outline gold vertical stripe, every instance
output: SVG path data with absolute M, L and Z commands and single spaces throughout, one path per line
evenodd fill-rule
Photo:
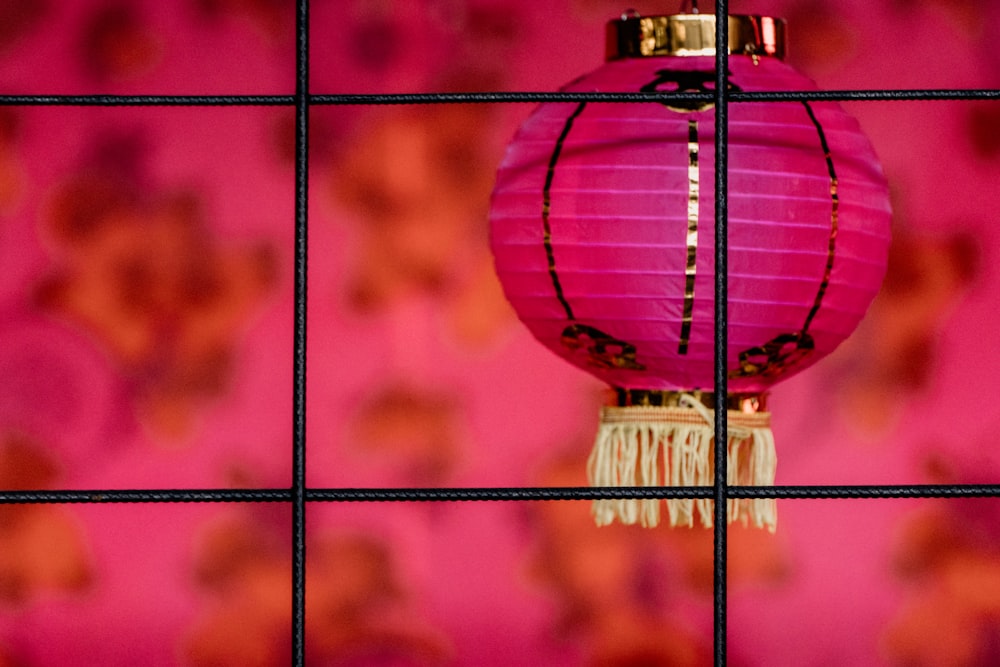
M 587 103 L 582 101 L 567 119 L 554 147 L 549 161 L 543 188 L 543 204 L 542 211 L 543 233 L 543 243 L 547 258 L 548 270 L 556 295 L 565 312 L 567 319 L 575 320 L 572 309 L 565 296 L 556 269 L 550 221 L 551 201 L 551 189 L 555 174 L 555 170 L 565 142 L 576 118 L 582 113 Z
M 824 155 L 830 180 L 831 214 L 831 222 L 830 233 L 828 241 L 827 260 L 823 276 L 812 306 L 803 325 L 801 335 L 806 334 L 821 305 L 831 278 L 835 255 L 837 238 L 839 227 L 839 204 L 838 181 L 834 164 L 828 142 L 824 131 L 808 102 L 802 101 L 804 106 L 817 132 Z
M 687 354 L 689 345 L 692 325 L 696 268 L 696 257 L 698 241 L 699 199 L 700 180 L 699 171 L 698 122 L 692 119 L 688 123 L 688 175 L 687 232 L 686 239 L 687 251 L 685 273 L 685 289 L 681 331 L 677 354 Z

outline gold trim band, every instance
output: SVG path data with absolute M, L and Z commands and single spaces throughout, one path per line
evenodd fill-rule
M 714 426 L 707 423 L 703 414 L 689 407 L 631 406 L 626 407 L 602 406 L 599 415 L 601 427 L 612 425 L 631 425 L 646 429 L 655 425 L 663 425 L 673 428 L 680 426 L 689 426 L 702 428 Z M 727 413 L 727 421 L 730 427 L 741 427 L 745 429 L 771 429 L 771 414 L 767 412 L 748 413 L 729 409 Z M 745 440 L 742 436 L 737 440 Z
M 680 400 L 682 396 L 690 396 L 701 402 L 706 408 L 715 409 L 714 393 L 709 391 L 692 391 L 688 392 L 621 388 L 615 387 L 615 406 L 622 407 L 638 406 L 651 407 L 680 407 Z M 767 411 L 767 393 L 728 393 L 727 398 L 727 410 L 741 412 L 750 414 Z
M 643 17 L 631 12 L 607 23 L 606 60 L 636 57 L 669 56 L 716 56 L 716 20 L 714 14 L 687 14 Z M 777 18 L 755 15 L 730 15 L 728 19 L 728 54 L 785 58 L 785 20 Z

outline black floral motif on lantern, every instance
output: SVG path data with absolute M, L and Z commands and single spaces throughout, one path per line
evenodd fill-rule
M 766 377 L 779 375 L 789 367 L 795 364 L 812 352 L 815 346 L 813 338 L 806 332 L 782 334 L 762 345 L 744 350 L 739 355 L 739 369 L 729 372 L 729 378 L 752 377 Z
M 707 93 L 715 91 L 715 70 L 699 71 L 701 70 L 681 71 L 664 69 L 656 71 L 657 77 L 640 88 L 641 92 Z M 714 106 L 713 101 L 695 100 L 676 101 L 664 102 L 662 104 L 671 110 L 683 113 L 706 111 Z M 742 91 L 740 87 L 729 80 L 727 88 L 731 91 Z M 672 83 L 673 87 L 660 88 Z
M 561 344 L 575 353 L 582 350 L 587 356 L 587 364 L 606 369 L 620 369 L 645 370 L 645 366 L 637 361 L 637 351 L 635 345 L 618 339 L 594 327 L 576 322 L 566 327 L 561 334 Z

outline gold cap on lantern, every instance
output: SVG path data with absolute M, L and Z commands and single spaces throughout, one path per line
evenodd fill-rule
M 709 409 L 714 409 L 714 392 L 696 390 L 687 392 L 664 390 L 627 389 L 616 387 L 612 390 L 614 394 L 612 404 L 620 407 L 637 406 L 678 407 L 683 403 L 683 397 L 696 401 Z M 768 392 L 727 394 L 727 410 L 751 414 L 767 411 Z
M 716 19 L 714 14 L 687 14 L 642 17 L 633 11 L 627 11 L 618 19 L 610 21 L 607 25 L 607 41 L 606 60 L 614 60 L 624 58 L 662 56 L 716 56 Z M 728 54 L 785 58 L 785 20 L 777 18 L 753 15 L 730 15 L 728 19 Z

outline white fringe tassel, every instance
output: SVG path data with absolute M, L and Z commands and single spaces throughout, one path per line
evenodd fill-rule
M 600 425 L 595 445 L 588 461 L 588 474 L 591 485 L 601 487 L 642 486 L 710 486 L 714 484 L 714 413 L 694 398 L 684 395 L 680 407 L 631 406 L 602 408 Z M 774 484 L 776 454 L 769 413 L 748 413 L 729 411 L 727 481 L 731 485 L 770 486 Z M 661 502 L 665 502 L 670 526 L 693 526 L 697 517 L 703 527 L 713 526 L 713 499 L 603 499 L 594 501 L 592 511 L 597 526 L 608 525 L 616 519 L 626 524 L 639 524 L 649 527 L 659 525 L 661 518 Z M 776 524 L 776 500 L 757 499 L 729 499 L 727 510 L 729 523 L 738 520 L 774 531 Z

